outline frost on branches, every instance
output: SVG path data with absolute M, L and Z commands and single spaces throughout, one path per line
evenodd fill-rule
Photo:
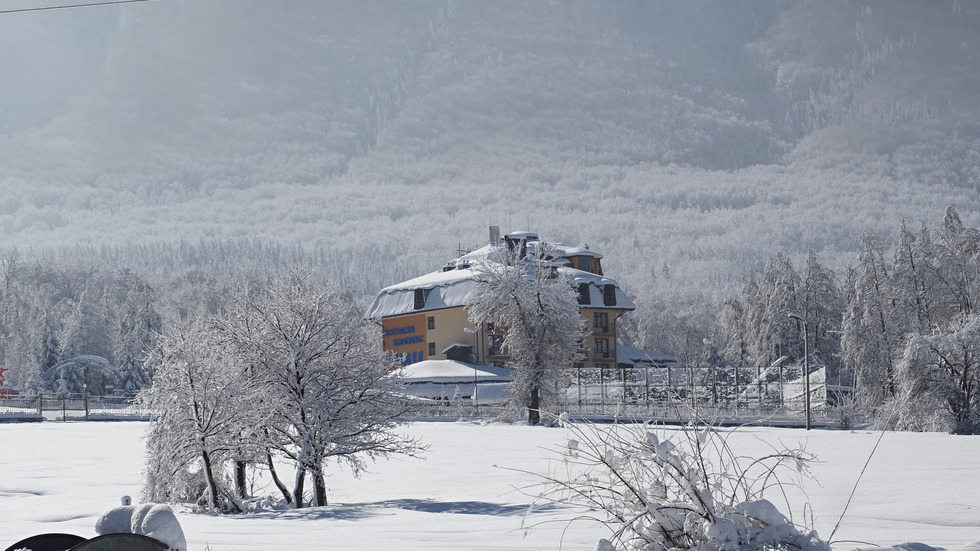
M 505 263 L 485 262 L 479 268 L 480 287 L 477 295 L 468 306 L 470 319 L 478 326 L 488 323 L 505 330 L 503 345 L 514 371 L 514 379 L 510 388 L 510 404 L 515 410 L 526 409 L 529 424 L 539 424 L 541 411 L 556 401 L 561 373 L 571 366 L 580 352 L 585 322 L 578 311 L 577 296 L 572 286 L 547 259 L 551 256 L 546 248 L 542 248 L 535 258 L 520 258 L 516 252 L 510 254 Z
M 559 471 L 547 475 L 539 501 L 582 506 L 589 511 L 578 518 L 597 521 L 608 527 L 613 534 L 598 543 L 597 550 L 652 551 L 679 549 L 706 551 L 733 551 L 747 549 L 773 549 L 829 551 L 830 547 L 813 532 L 803 530 L 766 499 L 767 494 L 782 495 L 779 487 L 805 474 L 811 456 L 802 450 L 777 450 L 763 458 L 738 457 L 727 445 L 723 436 L 711 428 L 686 428 L 668 432 L 648 424 L 601 427 L 589 424 L 570 424 L 565 417 L 562 422 L 570 432 L 566 447 L 558 451 L 563 459 Z
M 325 471 L 328 460 L 344 462 L 357 474 L 368 460 L 399 454 L 415 455 L 424 448 L 418 441 L 398 433 L 398 426 L 418 407 L 402 396 L 400 380 L 391 375 L 392 361 L 380 350 L 352 297 L 332 286 L 315 283 L 306 274 L 291 272 L 258 288 L 243 285 L 220 315 L 208 316 L 161 340 L 153 385 L 141 398 L 159 414 L 148 435 L 147 497 L 160 501 L 198 501 L 211 510 L 243 511 L 245 468 L 249 465 L 267 469 L 287 504 L 301 508 L 307 503 L 306 479 L 312 480 L 312 505 L 327 505 Z M 279 478 L 276 462 L 287 461 L 296 470 L 292 491 Z M 229 477 L 234 470 L 234 492 Z

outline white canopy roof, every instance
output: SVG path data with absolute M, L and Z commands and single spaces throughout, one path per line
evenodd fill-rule
M 398 368 L 395 372 L 409 383 L 433 382 L 438 383 L 474 383 L 474 377 L 477 382 L 507 382 L 511 381 L 510 369 L 490 366 L 475 366 L 453 360 L 426 360 Z

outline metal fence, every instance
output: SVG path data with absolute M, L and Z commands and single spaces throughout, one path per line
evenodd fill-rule
M 715 422 L 765 422 L 771 424 L 800 425 L 805 421 L 806 380 L 802 366 L 734 368 L 644 366 L 609 368 L 575 368 L 565 371 L 555 391 L 558 397 L 557 410 L 576 416 L 594 418 L 672 420 L 706 419 Z M 435 401 L 424 409 L 424 416 L 436 418 L 458 418 L 491 417 L 505 412 L 499 403 L 488 402 L 482 398 L 477 402 L 469 400 L 473 385 L 456 385 L 464 388 L 445 394 L 454 397 Z M 828 423 L 831 409 L 840 399 L 841 393 L 846 392 L 836 385 L 828 385 L 824 367 L 812 367 L 809 373 L 811 416 L 816 423 Z
M 574 416 L 602 419 L 688 420 L 696 418 L 719 422 L 759 422 L 794 425 L 803 423 L 805 416 L 805 379 L 802 366 L 759 368 L 720 368 L 643 366 L 610 368 L 575 368 L 565 371 L 554 391 L 558 398 L 555 413 L 566 412 Z M 51 421 L 149 419 L 152 413 L 139 407 L 132 396 L 89 396 L 80 394 L 23 396 L 9 393 L 0 398 L 0 420 L 47 420 Z M 502 403 L 506 395 L 505 383 L 476 384 L 469 384 L 443 385 L 436 399 L 432 399 L 432 388 L 425 393 L 426 403 L 421 409 L 420 417 L 437 419 L 492 418 L 509 415 Z M 815 423 L 828 423 L 830 410 L 847 391 L 836 385 L 828 385 L 824 367 L 811 368 L 810 377 L 811 416 Z M 471 399 L 477 393 L 479 400 Z
M 83 394 L 54 394 L 22 395 L 10 393 L 0 399 L 0 419 L 61 421 L 88 420 L 145 419 L 150 418 L 150 412 L 138 406 L 133 396 L 91 396 Z

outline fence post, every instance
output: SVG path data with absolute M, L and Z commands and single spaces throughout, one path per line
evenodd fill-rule
M 734 370 L 735 400 L 735 406 L 736 418 L 739 410 L 739 398 L 740 394 L 739 375 L 739 367 L 735 366 Z
M 781 364 L 779 367 L 779 399 L 780 409 L 784 409 L 785 407 L 784 385 L 783 368 Z
M 622 395 L 621 403 L 625 406 L 627 403 L 627 380 L 626 367 L 621 368 L 623 397 Z
M 762 370 L 761 366 L 756 365 L 757 370 L 758 404 L 758 410 L 760 414 L 763 410 L 763 391 Z M 766 384 L 766 391 L 768 394 L 768 381 Z
M 646 408 L 646 415 L 649 416 L 651 415 L 651 406 L 649 378 L 649 371 L 651 364 L 649 363 L 644 363 L 644 382 L 645 386 Z

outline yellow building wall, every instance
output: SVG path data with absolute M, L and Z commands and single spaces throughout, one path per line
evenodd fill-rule
M 384 351 L 401 356 L 399 363 L 408 364 L 428 359 L 447 359 L 442 351 L 454 343 L 472 346 L 474 355 L 478 353 L 477 334 L 467 333 L 464 328 L 473 328 L 463 307 L 457 307 L 397 316 L 382 319 L 383 341 Z
M 455 307 L 426 312 L 426 327 L 428 327 L 428 318 L 433 318 L 433 329 L 427 329 L 428 343 L 434 343 L 435 354 L 430 357 L 427 352 L 426 359 L 446 359 L 446 355 L 441 352 L 454 343 L 472 346 L 474 355 L 478 354 L 477 333 L 467 333 L 464 328 L 474 329 L 469 320 L 467 312 L 464 307 Z
M 465 330 L 474 328 L 464 307 L 456 307 L 390 317 L 382 320 L 385 350 L 400 357 L 400 363 L 409 364 L 428 359 L 447 359 L 443 351 L 455 342 L 472 348 L 472 352 L 480 363 L 506 360 L 503 356 L 488 357 L 490 334 L 502 334 L 487 332 L 485 326 L 482 331 L 471 333 Z M 606 364 L 611 368 L 616 368 L 616 320 L 621 311 L 612 309 L 582 308 L 580 312 L 586 323 L 585 356 L 579 360 L 583 367 L 594 367 L 598 364 Z M 602 352 L 596 352 L 595 343 L 596 338 L 608 340 L 608 357 L 603 357 Z M 605 330 L 595 324 L 595 312 L 606 313 L 607 323 Z

